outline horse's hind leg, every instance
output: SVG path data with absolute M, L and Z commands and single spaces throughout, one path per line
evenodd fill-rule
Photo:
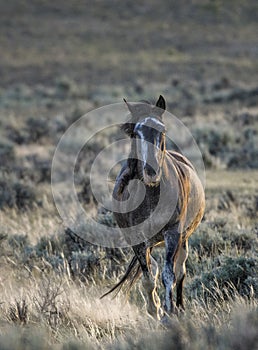
M 158 318 L 159 318 L 159 313 L 161 305 L 160 303 L 160 299 L 157 292 L 157 287 L 159 275 L 159 269 L 158 264 L 151 254 L 151 249 L 148 249 L 147 252 L 147 261 L 154 283 L 154 288 L 152 292 L 152 299 L 155 305 Z M 149 261 L 148 263 L 148 259 L 150 259 Z
M 166 251 L 165 252 L 165 265 L 162 274 L 162 281 L 165 288 L 165 299 L 164 306 L 165 312 L 169 314 L 174 313 L 176 309 L 173 302 L 173 298 L 172 291 L 174 286 L 176 282 L 175 272 L 175 266 L 176 254 L 179 247 L 180 241 L 180 234 L 177 229 L 173 229 L 175 230 L 170 230 L 166 232 L 164 236 L 165 246 Z
M 176 306 L 179 308 L 185 309 L 184 305 L 183 296 L 183 285 L 186 274 L 186 269 L 185 264 L 188 257 L 188 241 L 186 240 L 180 245 L 177 256 L 175 269 L 176 279 L 177 298 L 176 302 Z
M 134 251 L 134 252 L 140 264 L 142 270 L 143 276 L 142 282 L 144 290 L 146 294 L 147 300 L 147 310 L 149 314 L 155 317 L 158 316 L 158 312 L 155 301 L 154 300 L 155 288 L 155 284 L 152 277 L 150 270 L 150 252 L 148 247 L 147 249 L 145 245 L 146 244 L 142 243 L 132 247 Z

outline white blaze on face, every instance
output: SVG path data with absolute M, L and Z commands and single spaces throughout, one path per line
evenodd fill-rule
M 140 140 L 141 144 L 142 156 L 144 167 L 145 167 L 147 163 L 148 149 L 149 143 L 144 139 L 144 135 L 139 130 L 138 134 L 139 133 L 141 141 Z
M 149 147 L 151 147 L 151 149 L 150 151 L 154 151 L 154 156 L 157 160 L 159 154 L 159 150 L 160 144 L 159 135 L 157 132 L 157 137 L 154 141 L 154 144 L 151 143 L 145 140 L 144 134 L 140 131 L 142 130 L 137 130 L 138 135 L 140 136 L 141 144 L 142 156 L 144 167 L 146 166 L 147 162 L 148 154 L 149 152 Z M 148 125 L 148 121 L 154 122 L 158 127 L 159 124 L 162 128 L 165 125 L 156 119 L 151 117 L 147 117 L 149 118 L 145 118 L 141 123 L 137 123 L 136 126 L 137 129 L 139 129 L 144 125 Z

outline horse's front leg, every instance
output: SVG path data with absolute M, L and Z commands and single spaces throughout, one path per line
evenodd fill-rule
M 188 257 L 188 242 L 186 239 L 180 246 L 177 255 L 175 270 L 176 276 L 177 299 L 176 306 L 182 310 L 186 309 L 185 308 L 184 306 L 183 293 L 183 285 L 186 274 L 186 268 L 185 264 Z
M 158 297 L 156 291 L 156 281 L 158 273 L 158 269 L 153 260 L 151 262 L 150 249 L 146 247 L 145 243 L 141 243 L 133 247 L 134 252 L 140 264 L 142 270 L 143 276 L 142 283 L 144 291 L 146 296 L 147 304 L 147 309 L 148 313 L 154 317 L 159 317 L 159 309 L 160 305 Z M 151 271 L 151 267 L 152 269 L 154 271 Z
M 176 308 L 173 301 L 173 289 L 176 283 L 175 270 L 175 266 L 176 254 L 179 247 L 180 241 L 180 234 L 177 229 L 173 229 L 165 232 L 164 236 L 165 246 L 165 263 L 162 274 L 162 281 L 165 288 L 165 292 L 164 309 L 167 314 L 171 314 L 176 312 Z

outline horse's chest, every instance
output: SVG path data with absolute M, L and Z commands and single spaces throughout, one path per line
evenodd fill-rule
M 137 208 L 129 213 L 129 215 L 131 219 L 134 223 L 139 221 L 146 220 L 155 210 L 158 204 L 160 197 L 160 192 L 159 187 L 154 188 L 146 187 L 146 192 L 144 196 L 140 191 L 134 191 L 134 193 L 132 193 L 134 200 L 138 202 L 138 204 L 141 200 L 141 202 Z
M 162 194 L 160 186 L 154 187 L 143 186 L 140 182 L 130 184 L 127 188 L 126 188 L 120 203 L 121 203 L 120 207 L 121 211 L 118 213 L 114 213 L 114 214 L 119 226 L 124 227 L 131 227 L 140 224 L 148 219 L 152 224 L 162 219 L 162 214 L 167 210 L 169 211 L 169 215 L 166 216 L 164 224 L 166 224 L 170 218 L 171 214 L 171 209 L 170 205 L 173 194 L 166 192 L 167 199 L 164 200 L 164 194 Z

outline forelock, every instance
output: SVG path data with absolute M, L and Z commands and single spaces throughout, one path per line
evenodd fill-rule
M 136 128 L 141 128 L 143 126 L 149 127 L 159 131 L 162 132 L 166 131 L 165 130 L 165 126 L 163 122 L 162 123 L 159 119 L 149 116 L 151 117 L 147 117 L 141 121 L 136 124 Z

